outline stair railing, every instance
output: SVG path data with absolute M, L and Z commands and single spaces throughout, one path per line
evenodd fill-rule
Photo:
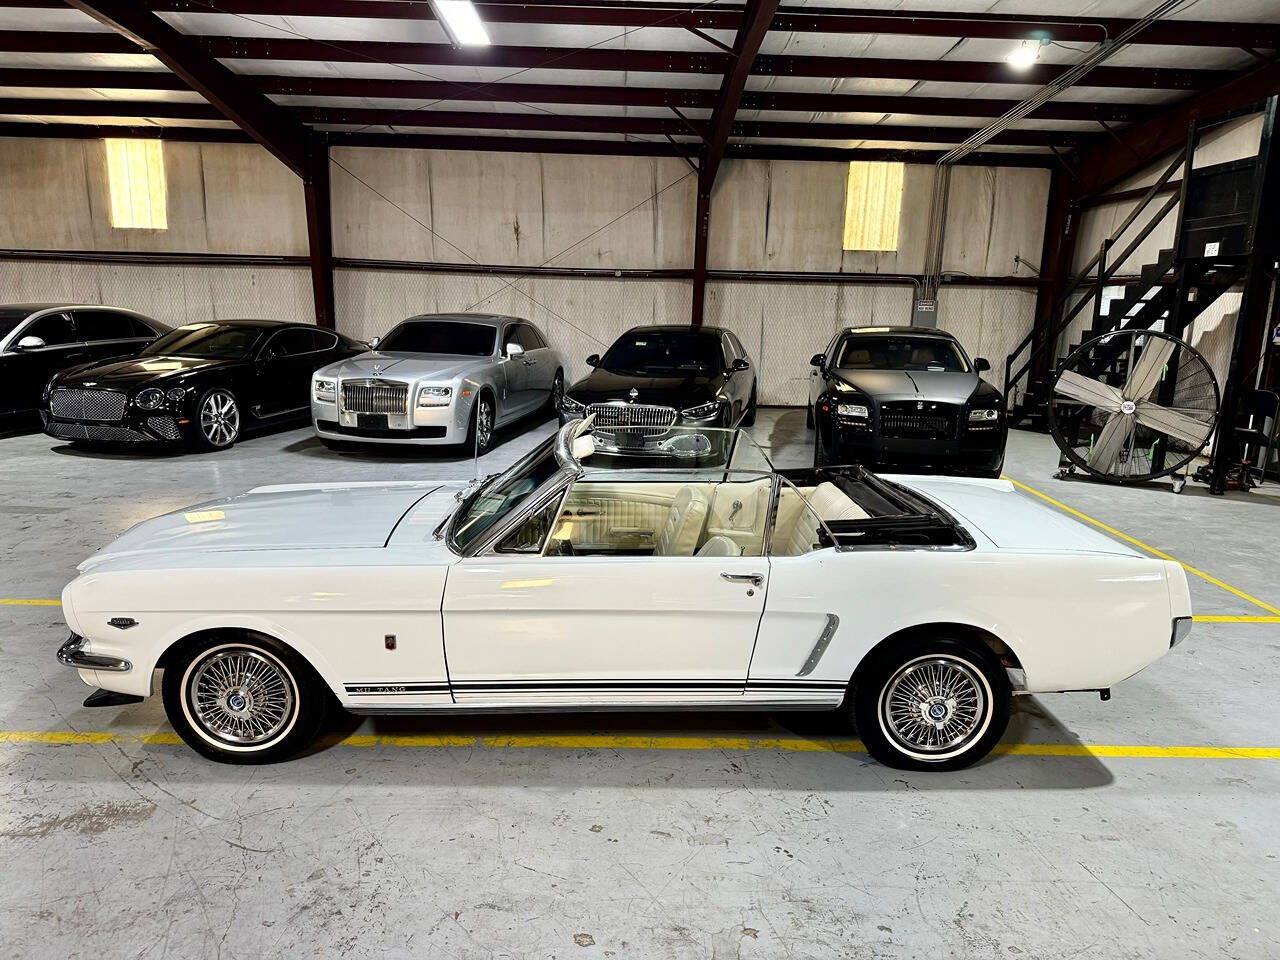
M 1004 385 L 1006 396 L 1011 395 L 1015 383 L 1028 374 L 1037 360 L 1056 345 L 1057 339 L 1094 295 L 1100 300 L 1105 283 L 1151 233 L 1180 199 L 1179 193 L 1172 194 L 1169 199 L 1118 257 L 1111 260 L 1112 266 L 1108 269 L 1102 262 L 1108 248 L 1128 230 L 1154 198 L 1166 185 L 1176 170 L 1185 164 L 1187 148 L 1183 147 L 1135 206 L 1115 232 L 1101 245 L 1098 253 L 1080 270 L 1064 292 L 1049 308 L 1047 323 L 1050 332 L 1031 351 L 1027 358 L 1015 371 L 1013 367 L 1019 356 L 1032 344 L 1043 325 L 1035 323 L 1006 359 Z M 1092 279 L 1094 291 L 1083 296 L 1064 316 L 1064 311 L 1072 296 Z

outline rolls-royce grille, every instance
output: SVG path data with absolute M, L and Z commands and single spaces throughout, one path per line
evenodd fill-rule
M 365 414 L 406 414 L 408 409 L 408 384 L 396 381 L 370 380 L 347 380 L 342 382 L 343 409 L 350 413 Z
M 898 439 L 945 440 L 955 438 L 957 434 L 957 420 L 958 407 L 952 404 L 912 401 L 882 403 L 880 410 L 880 435 L 885 438 Z
M 102 389 L 67 388 L 54 388 L 50 400 L 50 412 L 58 419 L 108 422 L 123 420 L 126 402 L 125 394 L 118 391 Z
M 676 421 L 676 411 L 673 407 L 637 404 L 605 403 L 589 404 L 588 412 L 595 415 L 594 428 L 597 432 L 617 433 L 629 438 L 641 439 L 659 437 L 666 433 Z

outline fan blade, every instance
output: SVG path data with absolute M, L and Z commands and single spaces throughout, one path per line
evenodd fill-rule
M 1138 422 L 1151 429 L 1189 444 L 1197 448 L 1205 443 L 1212 430 L 1212 425 L 1193 418 L 1150 401 L 1142 400 L 1138 402 L 1135 416 Z
M 1086 377 L 1071 370 L 1063 370 L 1054 387 L 1054 392 L 1083 403 L 1090 404 L 1104 411 L 1118 412 L 1124 397 L 1119 390 L 1098 380 Z
M 1147 399 L 1162 377 L 1166 363 L 1177 345 L 1175 341 L 1161 338 L 1149 338 L 1122 391 L 1125 398 L 1137 401 Z
M 1127 441 L 1132 435 L 1134 428 L 1134 418 L 1123 414 L 1113 413 L 1103 428 L 1087 460 L 1088 465 L 1102 473 L 1111 474 Z

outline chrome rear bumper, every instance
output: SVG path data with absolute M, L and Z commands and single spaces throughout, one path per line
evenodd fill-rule
M 94 670 L 108 672 L 129 672 L 132 668 L 131 662 L 122 658 L 88 653 L 84 649 L 88 643 L 85 638 L 72 634 L 56 653 L 59 663 L 79 669 Z

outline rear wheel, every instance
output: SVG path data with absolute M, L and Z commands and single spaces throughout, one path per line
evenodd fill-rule
M 811 430 L 815 428 L 815 423 L 812 403 L 806 406 L 806 428 Z
M 944 636 L 912 638 L 892 646 L 861 671 L 852 694 L 852 715 L 859 735 L 871 755 L 888 766 L 917 771 L 944 771 L 961 769 L 985 757 L 1005 733 L 1010 715 L 1011 689 L 1003 666 L 989 649 Z
M 165 667 L 162 689 L 166 713 L 175 730 L 190 747 L 212 760 L 236 764 L 260 764 L 281 760 L 296 754 L 314 739 L 327 708 L 330 695 L 318 676 L 297 653 L 271 640 L 254 636 L 224 636 L 197 641 L 178 651 Z

